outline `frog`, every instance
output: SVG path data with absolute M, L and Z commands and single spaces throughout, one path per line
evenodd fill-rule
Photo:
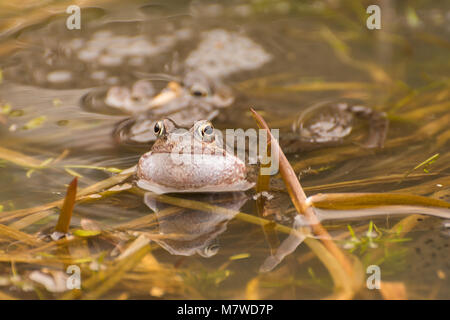
M 379 149 L 383 148 L 388 132 L 389 122 L 386 113 L 361 104 L 359 101 L 331 101 L 327 100 L 317 102 L 305 108 L 295 115 L 288 128 L 280 128 L 280 144 L 283 150 L 287 154 L 297 155 L 302 152 L 306 152 L 321 148 L 338 146 L 347 143 L 355 144 L 365 149 Z M 353 132 L 358 131 L 353 135 L 352 139 L 348 139 Z M 367 129 L 356 131 L 361 127 L 366 127 Z
M 157 136 L 153 133 L 153 128 L 158 120 L 164 116 L 169 117 L 179 125 L 185 127 L 192 126 L 196 119 L 201 119 L 212 120 L 220 113 L 220 109 L 228 107 L 234 102 L 235 96 L 230 87 L 226 85 L 219 79 L 214 79 L 198 71 L 190 70 L 185 73 L 181 79 L 172 79 L 161 92 L 146 101 L 145 107 L 142 106 L 142 100 L 135 101 L 133 109 L 136 112 L 130 117 L 119 122 L 114 129 L 113 134 L 115 141 L 119 144 L 146 144 L 156 140 Z M 116 88 L 111 94 L 112 87 L 108 94 L 109 96 L 108 101 L 113 101 L 122 108 L 133 105 L 130 103 L 125 102 L 130 100 L 130 94 L 125 89 L 120 90 Z M 113 98 L 114 93 L 117 96 Z M 121 98 L 123 101 L 119 102 Z
M 162 113 L 162 109 L 165 114 L 169 114 L 179 110 L 183 110 L 189 105 L 197 105 L 205 109 L 220 108 L 227 107 L 233 102 L 234 98 L 230 91 L 229 87 L 224 85 L 220 80 L 211 78 L 199 71 L 193 70 L 188 70 L 181 77 L 169 76 L 171 75 L 160 76 L 170 81 L 160 93 L 155 94 L 155 89 L 151 79 L 140 79 L 133 83 L 130 89 L 125 86 L 113 86 L 108 89 L 105 95 L 104 102 L 108 107 L 116 109 L 130 115 L 139 114 L 153 110 L 153 113 L 157 115 Z
M 138 187 L 158 194 L 169 193 L 224 192 L 247 191 L 256 184 L 250 176 L 251 171 L 243 160 L 233 154 L 223 146 L 218 136 L 219 131 L 215 130 L 211 122 L 207 120 L 197 120 L 190 129 L 182 128 L 169 118 L 155 122 L 154 132 L 158 137 L 150 151 L 142 155 L 139 160 L 136 171 L 137 179 L 136 183 Z

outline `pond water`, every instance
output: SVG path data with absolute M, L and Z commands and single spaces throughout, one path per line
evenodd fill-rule
M 81 29 L 68 30 L 65 3 L 28 1 L 22 7 L 1 1 L 0 42 L 0 227 L 0 269 L 0 298 L 51 299 L 58 298 L 163 299 L 239 299 L 319 299 L 339 291 L 325 264 L 305 242 L 289 242 L 286 230 L 296 225 L 296 212 L 280 176 L 272 176 L 269 190 L 259 195 L 253 190 L 239 193 L 181 194 L 157 198 L 133 186 L 133 176 L 92 190 L 74 208 L 69 238 L 53 242 L 36 236 L 53 232 L 62 205 L 44 205 L 63 199 L 69 182 L 77 175 L 79 190 L 109 178 L 127 175 L 119 172 L 134 166 L 156 138 L 152 130 L 155 121 L 168 116 L 187 128 L 200 119 L 210 119 L 219 130 L 257 128 L 249 107 L 258 111 L 272 128 L 279 129 L 280 143 L 308 196 L 320 193 L 396 193 L 424 196 L 450 203 L 450 7 L 442 1 L 381 1 L 382 26 L 378 31 L 366 28 L 366 3 L 358 1 L 190 1 L 151 1 L 103 2 L 91 0 L 81 11 Z M 373 217 L 363 213 L 347 219 L 328 219 L 321 222 L 338 248 L 363 269 L 364 285 L 349 296 L 364 299 L 391 297 L 426 299 L 450 299 L 450 223 L 448 207 L 442 217 L 422 215 L 411 208 L 411 214 L 395 215 L 394 209 Z M 367 266 L 379 265 L 385 290 L 369 290 L 365 284 Z M 67 266 L 80 267 L 82 290 L 66 290 Z M 161 92 L 168 92 L 176 86 L 177 98 L 149 110 L 146 106 Z M 279 261 L 267 268 L 270 255 Z M 261 227 L 262 218 L 273 222 Z M 264 208 L 256 199 L 265 198 Z

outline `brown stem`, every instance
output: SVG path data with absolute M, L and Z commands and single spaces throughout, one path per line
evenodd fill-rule
M 281 149 L 278 143 L 271 133 L 269 127 L 265 121 L 254 109 L 250 108 L 253 115 L 259 126 L 265 129 L 270 137 L 272 143 L 275 148 L 275 154 L 278 154 L 279 158 L 279 162 L 280 172 L 283 179 L 285 181 L 288 192 L 297 211 L 305 216 L 312 226 L 313 233 L 319 236 L 324 245 L 335 257 L 350 276 L 353 272 L 352 265 L 341 250 L 336 245 L 331 239 L 331 237 L 324 227 L 319 222 L 312 207 L 307 204 L 306 200 L 307 198 L 295 173 Z
M 63 204 L 55 230 L 62 233 L 67 233 L 69 229 L 70 224 L 73 210 L 75 204 L 77 192 L 77 178 L 75 177 L 69 185 L 67 189 L 66 197 L 65 198 Z

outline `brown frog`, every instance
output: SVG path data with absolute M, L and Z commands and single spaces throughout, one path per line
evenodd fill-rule
M 152 84 L 149 80 L 142 79 L 137 81 L 132 85 L 131 90 L 123 86 L 114 86 L 108 89 L 105 99 L 105 103 L 110 107 L 120 110 L 125 113 L 132 114 L 139 114 L 146 111 L 151 111 L 156 115 L 162 115 L 174 113 L 187 107 L 197 106 L 204 109 L 211 109 L 227 107 L 232 103 L 234 99 L 230 89 L 217 79 L 213 79 L 198 71 L 187 71 L 181 78 L 164 75 L 163 78 L 169 80 L 168 84 L 160 93 L 156 95 Z
M 173 192 L 220 192 L 243 191 L 247 190 L 254 186 L 254 183 L 249 181 L 248 174 L 249 172 L 244 162 L 236 156 L 227 151 L 219 142 L 218 133 L 209 121 L 205 120 L 198 121 L 188 130 L 178 127 L 175 122 L 169 119 L 165 119 L 155 123 L 154 132 L 158 137 L 151 149 L 140 158 L 137 168 L 137 185 L 142 188 L 159 194 Z
M 230 106 L 234 102 L 234 97 L 233 93 L 229 87 L 225 85 L 219 80 L 214 80 L 200 72 L 194 71 L 190 71 L 185 74 L 181 80 L 174 80 L 169 82 L 165 89 L 150 99 L 135 99 L 136 101 L 132 103 L 124 103 L 130 99 L 130 94 L 121 95 L 121 91 L 116 89 L 111 88 L 108 94 L 110 101 L 115 101 L 116 105 L 122 108 L 132 108 L 131 113 L 136 113 L 135 115 L 119 123 L 115 129 L 114 134 L 116 141 L 122 144 L 147 143 L 156 140 L 157 137 L 153 131 L 156 121 L 162 117 L 169 117 L 179 125 L 189 127 L 198 119 L 205 119 L 210 120 L 218 115 L 220 109 Z M 119 100 L 124 98 L 126 101 Z

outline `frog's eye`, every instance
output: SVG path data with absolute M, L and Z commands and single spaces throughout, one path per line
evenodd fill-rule
M 163 121 L 157 121 L 154 127 L 154 132 L 156 136 L 160 136 L 164 134 L 165 130 L 164 123 Z
M 214 135 L 214 129 L 213 125 L 209 122 L 205 122 L 205 123 L 200 126 L 199 125 L 198 131 L 199 135 L 204 139 L 210 140 Z
M 202 136 L 212 136 L 213 134 L 213 130 L 214 130 L 212 125 L 210 124 L 206 124 L 202 126 L 201 129 Z
M 190 88 L 190 94 L 195 97 L 204 97 L 208 95 L 208 89 L 202 86 L 196 85 L 195 85 Z

